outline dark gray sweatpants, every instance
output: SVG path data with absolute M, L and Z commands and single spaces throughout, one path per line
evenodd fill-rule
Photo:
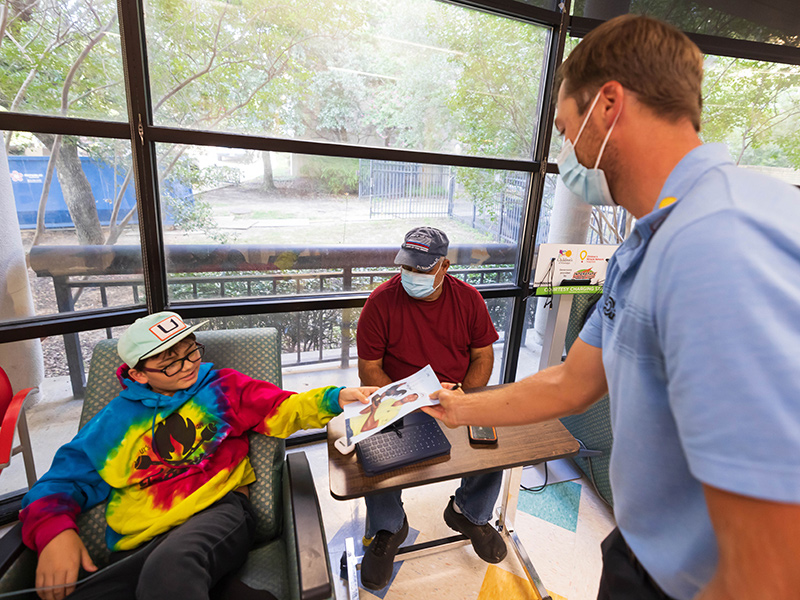
M 255 525 L 253 509 L 249 499 L 241 493 L 231 492 L 216 503 L 191 517 L 188 521 L 159 536 L 137 549 L 113 554 L 111 563 L 96 577 L 78 587 L 68 600 L 156 600 L 209 599 L 211 590 L 228 574 L 236 572 L 244 563 L 253 542 Z

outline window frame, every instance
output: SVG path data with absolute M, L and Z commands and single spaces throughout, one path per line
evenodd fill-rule
M 538 102 L 538 124 L 530 160 L 507 159 L 382 148 L 183 129 L 153 125 L 142 0 L 118 3 L 128 115 L 127 123 L 22 113 L 0 112 L 0 130 L 73 135 L 125 140 L 131 143 L 146 293 L 146 306 L 116 307 L 0 322 L 0 338 L 2 343 L 127 325 L 146 314 L 167 309 L 179 309 L 185 318 L 199 318 L 362 307 L 369 293 L 355 292 L 290 297 L 205 300 L 201 302 L 169 302 L 156 159 L 156 143 L 168 143 L 227 147 L 255 150 L 508 170 L 531 173 L 520 229 L 517 268 L 514 283 L 479 288 L 484 298 L 511 298 L 511 320 L 506 340 L 501 381 L 514 381 L 527 310 L 535 245 L 546 175 L 559 172 L 548 156 L 555 112 L 553 97 L 555 70 L 562 60 L 567 36 L 580 37 L 604 21 L 570 15 L 570 0 L 551 10 L 512 0 L 445 0 L 452 4 L 549 28 L 548 43 Z M 688 33 L 704 53 L 796 65 L 800 65 L 800 48 Z

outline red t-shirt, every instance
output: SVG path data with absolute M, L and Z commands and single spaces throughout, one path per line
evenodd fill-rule
M 383 369 L 393 381 L 405 378 L 430 363 L 440 381 L 462 382 L 469 367 L 470 348 L 488 347 L 499 338 L 482 297 L 475 288 L 449 275 L 445 276 L 440 297 L 431 302 L 411 298 L 402 287 L 400 274 L 374 289 L 362 310 L 357 329 L 357 346 L 359 358 L 366 360 L 383 359 Z

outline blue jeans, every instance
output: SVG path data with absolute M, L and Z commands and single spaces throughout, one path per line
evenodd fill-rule
M 488 523 L 492 516 L 492 512 L 502 484 L 502 470 L 496 472 L 463 478 L 460 485 L 455 494 L 455 503 L 467 519 L 474 524 L 481 525 Z M 401 497 L 402 493 L 398 490 L 364 497 L 367 510 L 367 524 L 364 537 L 371 538 L 380 530 L 386 530 L 394 534 L 401 529 L 405 516 Z

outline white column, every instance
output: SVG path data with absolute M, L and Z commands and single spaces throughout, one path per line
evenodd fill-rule
M 563 183 L 559 176 L 557 180 L 548 236 L 547 243 L 566 243 L 582 244 L 586 242 L 592 211 L 592 207 L 584 202 L 570 191 Z M 539 298 L 535 317 L 533 343 L 537 345 L 542 345 L 549 310 L 543 306 L 546 300 L 545 298 Z
M 25 254 L 21 237 L 5 147 L 3 133 L 0 131 L 0 321 L 8 321 L 35 316 L 35 310 L 29 283 Z M 0 365 L 7 374 L 15 391 L 40 385 L 44 377 L 43 355 L 39 339 L 0 344 Z M 36 402 L 38 395 L 28 401 Z

